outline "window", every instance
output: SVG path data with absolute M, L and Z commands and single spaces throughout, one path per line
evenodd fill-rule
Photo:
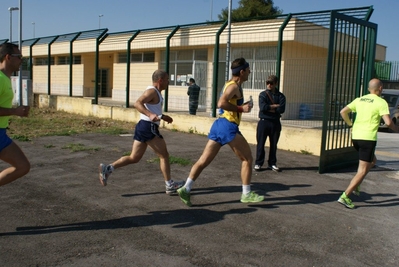
M 29 58 L 25 57 L 22 59 L 22 65 L 21 63 L 22 70 L 29 70 Z
M 196 50 L 188 50 L 170 51 L 169 60 L 170 58 L 170 66 L 169 70 L 170 80 L 170 85 L 179 85 L 186 86 L 190 77 L 194 77 L 197 83 L 204 84 L 206 83 L 206 78 L 202 77 L 204 80 L 199 81 L 200 77 L 197 72 L 200 66 L 204 61 L 207 65 L 208 53 L 208 49 L 198 49 Z M 166 51 L 162 51 L 161 56 L 161 68 L 165 68 L 166 55 Z
M 58 65 L 64 65 L 69 64 L 69 57 L 63 56 L 59 56 L 58 59 Z
M 155 53 L 153 52 L 146 52 L 144 53 L 143 54 L 143 62 L 154 62 L 155 60 Z
M 59 56 L 58 59 L 58 65 L 68 65 L 70 60 L 68 59 L 71 57 L 67 56 Z M 81 56 L 79 55 L 77 56 L 73 56 L 73 64 L 81 64 Z
M 199 50 L 194 50 L 194 60 L 198 60 L 207 61 L 208 59 L 208 50 L 206 49 L 197 49 Z
M 134 53 L 132 54 L 131 55 L 131 62 L 142 62 L 142 53 Z
M 34 65 L 48 65 L 48 57 L 37 57 L 39 58 L 34 58 Z M 51 56 L 50 65 L 54 65 L 54 57 L 52 57 Z
M 118 62 L 121 63 L 126 63 L 127 61 L 127 54 L 125 53 L 119 53 L 118 56 Z
M 141 62 L 155 62 L 155 52 L 140 52 L 138 53 L 132 53 L 131 55 L 130 62 L 136 62 L 134 63 Z M 125 53 L 119 53 L 118 56 L 118 62 L 121 63 L 126 63 L 127 61 L 127 54 Z
M 237 58 L 244 57 L 250 65 L 251 74 L 248 81 L 242 86 L 247 89 L 259 89 L 263 90 L 265 87 L 265 82 L 268 76 L 276 74 L 277 58 L 277 46 L 266 46 L 264 47 L 256 47 L 242 48 L 232 49 L 231 57 L 230 60 L 232 61 Z
M 75 56 L 73 56 L 73 64 L 81 64 L 82 63 L 81 60 L 81 56 L 79 55 Z

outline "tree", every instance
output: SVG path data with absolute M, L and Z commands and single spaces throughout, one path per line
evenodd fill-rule
M 274 6 L 273 0 L 240 0 L 238 3 L 240 7 L 231 10 L 231 20 L 234 21 L 247 19 L 251 18 L 271 16 L 276 15 L 280 15 L 283 11 L 276 6 Z M 222 9 L 221 14 L 218 15 L 219 20 L 228 20 L 228 7 L 224 8 L 226 9 Z

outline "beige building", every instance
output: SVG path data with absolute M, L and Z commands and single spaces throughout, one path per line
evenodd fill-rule
M 280 89 L 287 97 L 287 106 L 283 120 L 298 120 L 301 108 L 306 106 L 312 114 L 312 119 L 320 119 L 324 97 L 327 57 L 329 42 L 329 29 L 321 23 L 301 19 L 298 17 L 290 19 L 280 38 L 279 31 L 285 20 L 284 18 L 232 23 L 230 32 L 219 23 L 211 23 L 116 33 L 109 33 L 105 30 L 100 30 L 47 37 L 31 46 L 23 46 L 23 54 L 33 58 L 32 75 L 33 93 L 47 94 L 50 89 L 50 95 L 68 95 L 71 87 L 73 97 L 95 97 L 96 65 L 98 63 L 98 97 L 111 99 L 115 101 L 126 102 L 126 90 L 129 86 L 129 103 L 133 103 L 151 81 L 151 76 L 154 70 L 160 68 L 164 69 L 167 58 L 167 47 L 170 47 L 169 60 L 170 85 L 168 92 L 168 111 L 184 111 L 188 109 L 187 84 L 189 78 L 193 77 L 201 88 L 200 111 L 210 112 L 212 105 L 215 57 L 215 51 L 219 53 L 218 79 L 216 88 L 220 92 L 226 77 L 226 58 L 227 44 L 230 38 L 230 60 L 239 57 L 244 57 L 250 63 L 251 71 L 250 79 L 244 84 L 245 97 L 252 95 L 255 101 L 254 110 L 249 114 L 245 114 L 244 118 L 257 119 L 257 97 L 261 90 L 265 89 L 265 81 L 268 75 L 275 74 L 278 60 L 278 44 L 281 37 L 282 44 L 281 56 Z M 386 47 L 377 44 L 375 60 L 380 61 L 385 60 Z M 219 50 L 215 50 L 217 34 L 220 30 Z

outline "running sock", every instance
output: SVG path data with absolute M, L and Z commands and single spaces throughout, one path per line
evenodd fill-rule
M 165 183 L 167 186 L 171 186 L 172 183 L 173 185 L 173 181 L 171 178 L 169 181 L 165 181 Z
M 186 182 L 184 186 L 187 192 L 190 192 L 194 182 L 196 182 L 190 178 L 187 178 Z
M 248 195 L 246 194 L 250 193 L 251 187 L 250 185 L 242 185 L 243 194 Z

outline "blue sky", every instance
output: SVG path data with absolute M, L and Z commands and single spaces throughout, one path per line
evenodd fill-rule
M 218 20 L 217 16 L 223 8 L 228 7 L 229 0 L 112 0 L 22 0 L 22 39 L 30 39 L 34 37 L 41 37 L 97 29 L 100 24 L 100 28 L 108 28 L 110 32 L 118 32 L 134 30 L 195 23 L 199 23 L 211 20 Z M 387 46 L 387 60 L 394 60 L 399 61 L 399 20 L 398 16 L 399 0 L 305 0 L 301 1 L 287 0 L 274 0 L 275 5 L 282 9 L 284 14 L 357 7 L 371 6 L 375 9 L 370 21 L 378 24 L 378 31 L 377 42 L 382 45 Z M 8 39 L 10 34 L 10 14 L 9 7 L 18 7 L 20 0 L 1 0 L 2 6 L 0 13 L 0 25 L 4 25 L 0 35 L 0 39 Z M 13 24 L 12 38 L 14 42 L 19 39 L 19 11 L 12 11 Z M 238 0 L 232 0 L 232 8 L 238 8 Z

